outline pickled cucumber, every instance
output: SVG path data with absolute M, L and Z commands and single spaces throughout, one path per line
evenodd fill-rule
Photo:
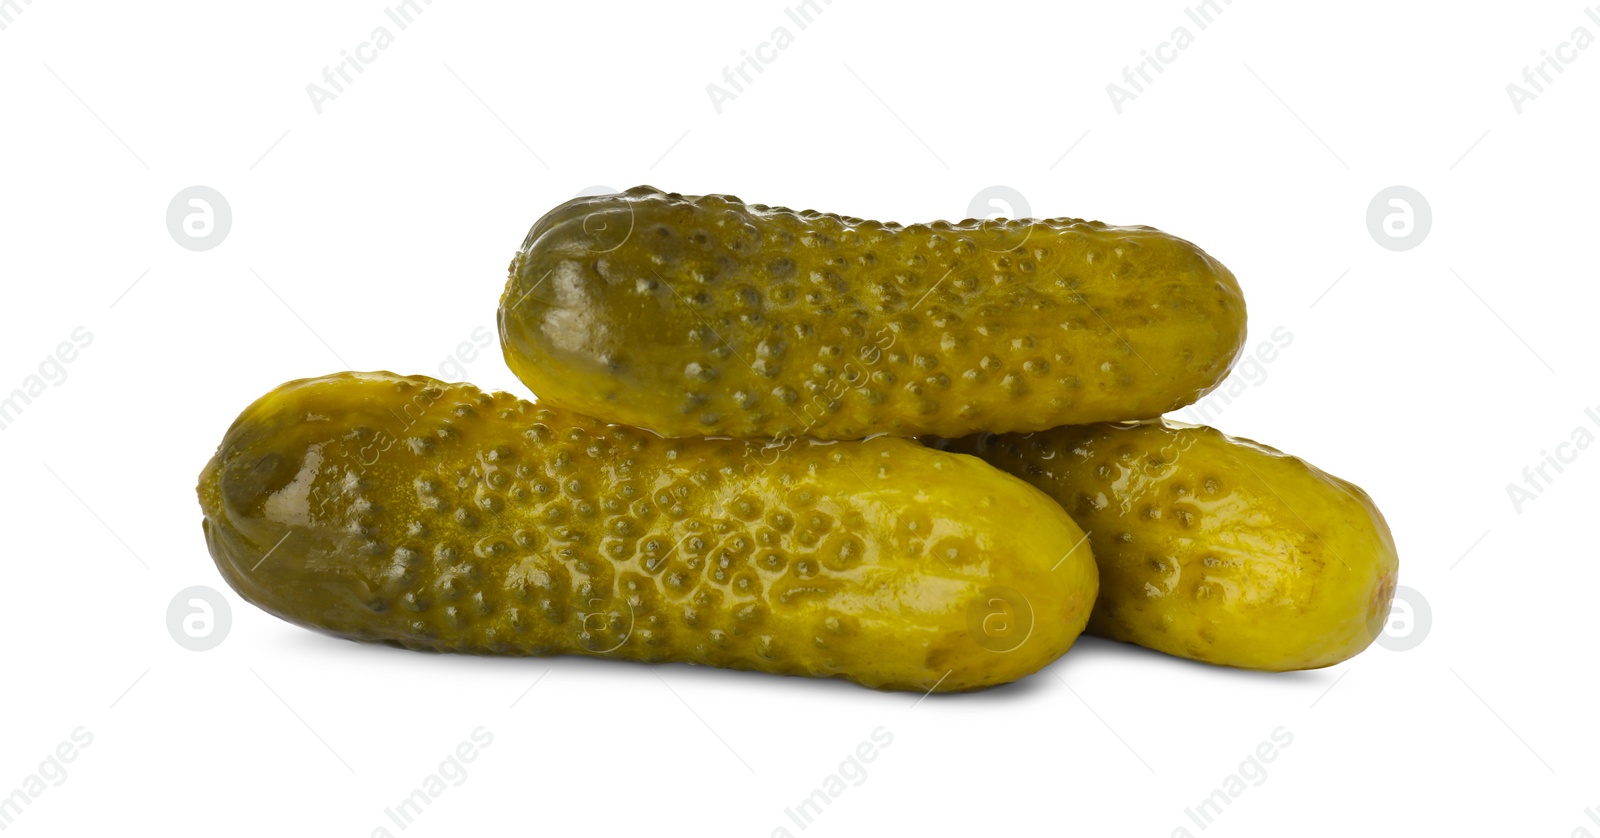
M 743 202 L 729 195 L 684 196 L 641 186 L 622 194 L 579 198 L 558 206 L 535 224 L 512 262 L 498 317 L 508 365 L 543 402 L 674 436 L 863 438 L 874 434 L 959 436 L 979 431 L 1037 431 L 1065 424 L 1148 418 L 1193 402 L 1219 384 L 1237 357 L 1245 334 L 1245 306 L 1237 281 L 1227 269 L 1193 244 L 1148 227 L 1120 227 L 1070 218 L 896 224 Z
M 1280 671 L 1324 667 L 1355 656 L 1376 638 L 1387 620 L 1399 570 L 1395 544 L 1383 516 L 1364 491 L 1301 460 L 1249 440 L 1232 438 L 1210 427 L 1160 421 L 1061 428 L 1034 434 L 976 435 L 940 446 L 973 454 L 1028 481 L 1058 500 L 1086 531 L 1100 569 L 1100 592 L 1087 631 L 1195 660 L 1243 668 Z
M 287 621 L 350 638 L 439 651 L 517 655 L 577 654 L 645 661 L 675 661 L 807 676 L 837 676 L 882 689 L 960 691 L 1012 681 L 1049 663 L 1068 649 L 1087 621 L 1096 593 L 1096 569 L 1083 533 L 1048 496 L 975 458 L 937 451 L 902 438 L 830 443 L 801 440 L 783 450 L 727 439 L 671 439 L 471 387 L 418 376 L 351 372 L 287 383 L 256 401 L 235 421 L 201 476 L 198 488 L 208 546 L 225 579 L 245 599 Z

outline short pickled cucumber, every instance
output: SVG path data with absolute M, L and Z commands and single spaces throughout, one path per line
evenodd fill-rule
M 727 439 L 669 439 L 466 385 L 383 373 L 344 373 L 287 383 L 259 399 L 236 420 L 200 477 L 199 491 L 208 546 L 225 578 L 245 599 L 288 621 L 343 636 L 430 650 L 515 655 L 579 654 L 646 661 L 676 661 L 808 676 L 837 676 L 883 689 L 959 691 L 1008 682 L 1041 668 L 1067 650 L 1084 627 L 1095 597 L 1096 570 L 1081 529 L 1045 494 L 977 459 L 890 438 L 828 444 L 797 440 L 785 450 Z
M 1193 402 L 1218 384 L 1233 364 L 1245 336 L 1245 306 L 1237 281 L 1227 269 L 1193 244 L 1148 227 L 1119 227 L 1070 218 L 894 224 L 743 202 L 728 195 L 684 196 L 641 186 L 622 194 L 579 198 L 556 207 L 535 224 L 512 263 L 499 314 L 502 345 L 510 367 L 542 401 L 673 436 L 861 438 L 875 434 L 959 436 L 979 431 L 1036 431 L 1064 424 L 1148 418 Z
M 1385 520 L 1365 491 L 1277 450 L 1206 427 L 1159 421 L 1060 428 L 1033 434 L 977 435 L 941 446 L 979 456 L 1054 496 L 1086 530 L 1101 572 L 1099 596 L 1088 632 L 1192 659 L 1243 668 L 1280 671 L 1324 667 L 1352 657 L 1376 639 L 1388 617 L 1398 571 L 1396 548 Z

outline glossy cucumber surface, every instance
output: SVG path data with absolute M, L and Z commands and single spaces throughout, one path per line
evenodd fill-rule
M 1066 424 L 1148 418 L 1191 403 L 1220 383 L 1238 356 L 1245 334 L 1246 306 L 1234 275 L 1197 246 L 1155 229 L 1065 218 L 899 224 L 743 202 L 727 195 L 684 196 L 641 186 L 620 194 L 574 199 L 538 220 L 513 260 L 498 319 L 507 364 L 542 401 L 673 436 L 861 438 L 875 434 L 959 436 L 979 431 L 1036 431 Z
M 235 421 L 201 476 L 198 489 L 209 548 L 225 578 L 245 599 L 286 620 L 341 636 L 429 650 L 508 655 L 579 654 L 644 661 L 677 661 L 806 676 L 836 676 L 883 689 L 958 691 L 1014 681 L 1057 659 L 1082 631 L 1096 596 L 1097 571 L 1081 529 L 1044 493 L 971 457 L 936 451 L 902 438 L 830 443 L 795 440 L 783 448 L 726 439 L 672 439 L 472 387 L 415 376 L 350 372 L 286 383 L 255 402 Z
M 1366 648 L 1384 628 L 1396 584 L 1399 563 L 1392 535 L 1380 511 L 1364 491 L 1301 460 L 1252 441 L 1230 437 L 1212 428 L 1160 421 L 1064 427 L 1041 433 L 973 436 L 939 445 L 950 450 L 974 454 L 1050 493 L 1088 532 L 1100 570 L 1100 591 L 1088 632 L 1200 661 L 1259 670 L 1293 670 L 1323 667 L 1348 659 Z

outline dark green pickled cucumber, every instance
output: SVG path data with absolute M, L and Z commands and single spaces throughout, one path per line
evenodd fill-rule
M 1195 245 L 1148 227 L 1120 227 L 1068 218 L 899 224 L 761 205 L 724 195 L 682 196 L 640 186 L 623 194 L 579 198 L 555 208 L 535 224 L 513 262 L 500 310 L 500 337 L 509 366 L 543 401 L 668 435 L 801 436 L 847 440 L 877 434 L 959 436 L 978 431 L 1037 431 L 1065 424 L 1153 417 L 1195 401 L 1222 381 L 1237 356 L 1245 334 L 1245 304 L 1231 272 Z
M 1083 532 L 1045 494 L 973 457 L 936 451 L 900 438 L 826 444 L 799 440 L 784 450 L 726 439 L 671 439 L 462 385 L 385 373 L 345 373 L 287 383 L 253 403 L 231 426 L 198 484 L 208 546 L 225 578 L 245 599 L 286 620 L 346 637 L 442 651 L 520 655 L 580 654 L 645 661 L 678 661 L 787 674 L 842 677 L 877 688 L 953 691 L 1004 683 L 1031 673 L 1065 652 L 1084 627 L 1096 595 L 1097 572 Z

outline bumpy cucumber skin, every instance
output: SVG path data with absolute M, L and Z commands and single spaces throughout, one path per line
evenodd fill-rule
M 439 651 L 520 655 L 579 654 L 654 662 L 675 661 L 807 676 L 838 676 L 880 689 L 959 691 L 1005 683 L 1033 672 L 1064 653 L 1083 629 L 1094 601 L 1097 573 L 1082 531 L 1040 491 L 975 459 L 889 438 L 827 444 L 796 440 L 787 450 L 727 439 L 668 439 L 466 385 L 383 373 L 344 373 L 287 383 L 255 402 L 236 420 L 200 477 L 199 492 L 208 547 L 229 584 L 245 599 L 288 621 L 350 638 Z M 972 621 L 998 587 L 1025 595 L 1030 626 Z
M 1397 579 L 1398 560 L 1393 538 L 1381 513 L 1364 491 L 1299 459 L 1252 441 L 1230 437 L 1212 428 L 1161 421 L 1067 427 L 1034 434 L 980 435 L 937 444 L 942 448 L 974 454 L 1050 493 L 1086 531 L 1101 572 L 1099 596 L 1087 631 L 1195 660 L 1249 669 L 1280 671 L 1326 667 L 1357 655 L 1377 637 L 1387 621 Z
M 1037 431 L 1060 425 L 1154 417 L 1197 400 L 1221 382 L 1243 346 L 1245 303 L 1233 274 L 1193 244 L 1148 227 L 1119 227 L 1069 218 L 902 225 L 742 202 L 728 195 L 684 196 L 639 186 L 623 194 L 572 199 L 536 222 L 513 261 L 498 320 L 507 364 L 543 401 L 673 436 L 712 435 L 854 439 L 874 434 L 959 436 L 979 431 Z

